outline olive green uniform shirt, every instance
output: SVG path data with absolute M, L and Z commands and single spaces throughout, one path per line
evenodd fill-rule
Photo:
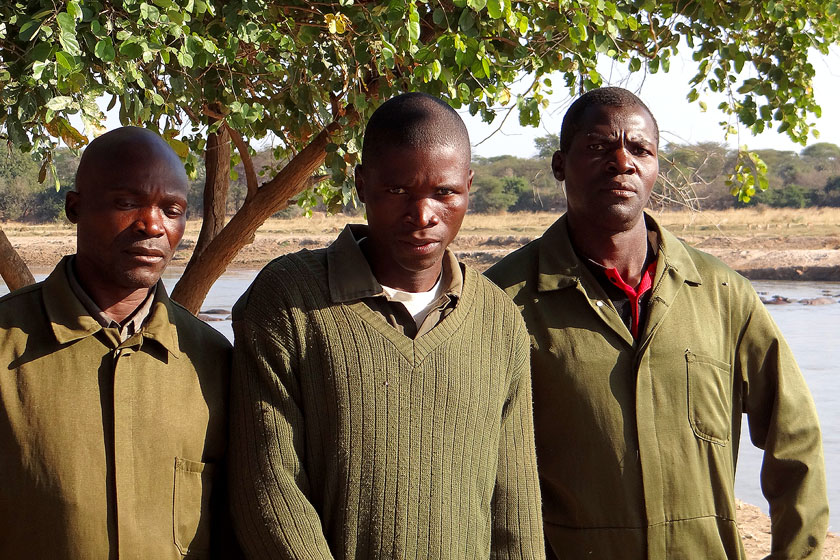
M 131 558 L 160 560 L 209 557 L 211 549 L 222 557 L 222 544 L 211 546 L 211 540 L 227 536 L 223 463 L 226 446 L 230 346 L 225 338 L 170 300 L 159 282 L 149 316 L 140 331 L 122 342 L 116 328 L 103 328 L 83 307 L 68 283 L 65 258 L 46 280 L 0 298 L 0 547 L 0 558 L 98 559 Z
M 742 414 L 746 412 L 752 443 L 765 450 L 761 481 L 772 515 L 772 558 L 817 558 L 827 530 L 828 512 L 821 438 L 814 403 L 790 350 L 748 281 L 714 258 L 684 244 L 648 217 L 649 227 L 660 229 L 658 259 L 646 322 L 636 341 L 599 283 L 572 250 L 565 217 L 561 218 L 539 239 L 514 252 L 486 273 L 518 303 L 531 336 L 536 440 L 549 558 L 693 559 L 716 560 L 745 558 L 736 526 L 734 480 Z

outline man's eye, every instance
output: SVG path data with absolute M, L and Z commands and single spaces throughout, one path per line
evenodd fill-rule
M 451 195 L 455 193 L 455 190 L 447 187 L 437 188 L 437 194 L 441 196 L 446 196 Z
M 590 150 L 597 151 L 602 151 L 604 148 L 603 144 L 590 144 L 589 147 Z
M 392 194 L 405 194 L 405 189 L 400 187 L 393 187 L 388 189 L 388 192 Z
M 117 199 L 115 202 L 115 206 L 119 209 L 123 210 L 132 209 L 136 207 L 135 201 L 124 199 Z
M 171 218 L 177 218 L 183 215 L 185 211 L 180 207 L 175 206 L 164 209 L 166 215 Z

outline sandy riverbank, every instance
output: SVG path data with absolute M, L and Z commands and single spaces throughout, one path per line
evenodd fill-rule
M 672 212 L 656 214 L 668 229 L 689 243 L 716 256 L 751 279 L 840 281 L 840 208 L 839 209 L 709 211 L 700 213 Z M 468 215 L 453 247 L 465 261 L 479 269 L 484 269 L 508 253 L 540 235 L 557 216 L 547 213 L 540 214 Z M 347 221 L 362 222 L 362 218 L 317 215 L 310 219 L 269 220 L 257 233 L 254 242 L 243 249 L 230 266 L 237 268 L 258 269 L 277 256 L 304 248 L 322 247 L 332 241 Z M 75 250 L 74 229 L 68 225 L 3 224 L 3 228 L 13 245 L 32 268 L 52 268 L 62 256 Z M 199 232 L 200 222 L 189 222 L 184 238 L 172 265 L 186 265 Z

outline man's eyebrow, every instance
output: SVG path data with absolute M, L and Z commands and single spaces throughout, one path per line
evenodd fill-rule
M 618 137 L 614 134 L 606 134 L 595 132 L 588 132 L 586 135 L 587 138 L 597 140 L 613 140 Z
M 636 134 L 628 135 L 627 139 L 631 142 L 643 143 L 648 144 L 653 144 L 652 139 L 641 133 Z
M 591 140 L 614 141 L 619 137 L 615 134 L 605 134 L 597 132 L 587 132 L 586 137 Z M 627 141 L 633 143 L 650 145 L 654 144 L 653 140 L 642 134 L 633 134 L 627 136 Z

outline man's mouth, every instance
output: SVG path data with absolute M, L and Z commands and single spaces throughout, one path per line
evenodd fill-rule
M 423 238 L 407 237 L 399 240 L 410 252 L 421 255 L 431 252 L 437 248 L 440 243 L 439 240 L 431 238 Z
M 155 264 L 165 259 L 165 253 L 159 249 L 142 247 L 133 247 L 124 251 L 134 260 L 150 264 Z
M 636 189 L 629 185 L 624 183 L 612 182 L 606 190 L 611 194 L 617 196 L 625 198 L 629 198 L 635 196 L 637 193 Z

